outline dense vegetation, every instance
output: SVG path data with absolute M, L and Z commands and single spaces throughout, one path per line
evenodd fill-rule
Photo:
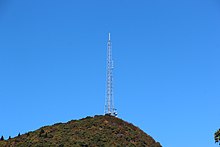
M 220 146 L 220 128 L 219 130 L 215 132 L 214 137 L 216 143 L 219 143 Z
M 13 146 L 20 147 L 55 147 L 88 147 L 101 146 L 105 147 L 112 146 L 134 146 L 157 147 L 161 147 L 160 143 L 157 142 L 151 137 L 138 128 L 133 125 L 113 116 L 106 115 L 104 116 L 87 117 L 80 120 L 73 120 L 66 123 L 60 123 L 50 126 L 46 126 L 32 132 L 29 132 L 11 139 L 5 140 L 0 141 L 0 146 L 3 147 L 15 147 Z

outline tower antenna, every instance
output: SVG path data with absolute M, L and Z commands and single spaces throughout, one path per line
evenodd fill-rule
M 112 50 L 112 46 L 110 33 L 108 34 L 107 51 L 107 88 L 106 93 L 105 110 L 105 114 L 111 115 L 113 116 L 117 116 L 117 113 L 115 107 L 114 109 L 113 100 L 113 67 Z

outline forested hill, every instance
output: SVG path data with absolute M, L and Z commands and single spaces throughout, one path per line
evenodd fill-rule
M 0 147 L 80 147 L 84 147 L 107 146 L 105 147 L 112 146 L 135 146 L 139 147 L 143 146 L 148 147 L 161 147 L 160 143 L 156 142 L 153 138 L 145 133 L 137 127 L 123 120 L 109 115 L 101 116 L 88 117 L 78 120 L 73 120 L 66 123 L 58 123 L 51 126 L 46 126 L 39 129 L 35 131 L 26 133 L 10 139 L 0 141 Z

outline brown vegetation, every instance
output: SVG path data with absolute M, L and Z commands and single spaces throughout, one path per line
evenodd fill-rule
M 161 147 L 160 143 L 157 142 L 151 137 L 138 128 L 131 124 L 113 116 L 106 115 L 104 116 L 87 117 L 80 120 L 73 120 L 66 123 L 61 123 L 55 124 L 51 126 L 46 126 L 39 129 L 35 131 L 24 134 L 10 139 L 6 141 L 0 141 L 0 147 L 87 147 L 104 146 L 102 147 L 117 146 L 129 146 L 133 147 L 137 146 L 139 147 L 143 146 L 148 147 Z

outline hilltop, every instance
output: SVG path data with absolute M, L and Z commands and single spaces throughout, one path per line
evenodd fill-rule
M 0 141 L 0 147 L 60 147 L 82 147 L 109 146 L 133 146 L 158 147 L 162 147 L 160 143 L 156 142 L 153 138 L 145 133 L 137 127 L 121 119 L 111 116 L 107 115 L 103 116 L 99 115 L 100 116 L 88 117 L 78 120 L 72 120 L 66 123 L 58 123 L 51 126 L 46 126 L 39 129 L 35 131 L 26 133 L 17 137 L 9 139 L 5 141 Z

